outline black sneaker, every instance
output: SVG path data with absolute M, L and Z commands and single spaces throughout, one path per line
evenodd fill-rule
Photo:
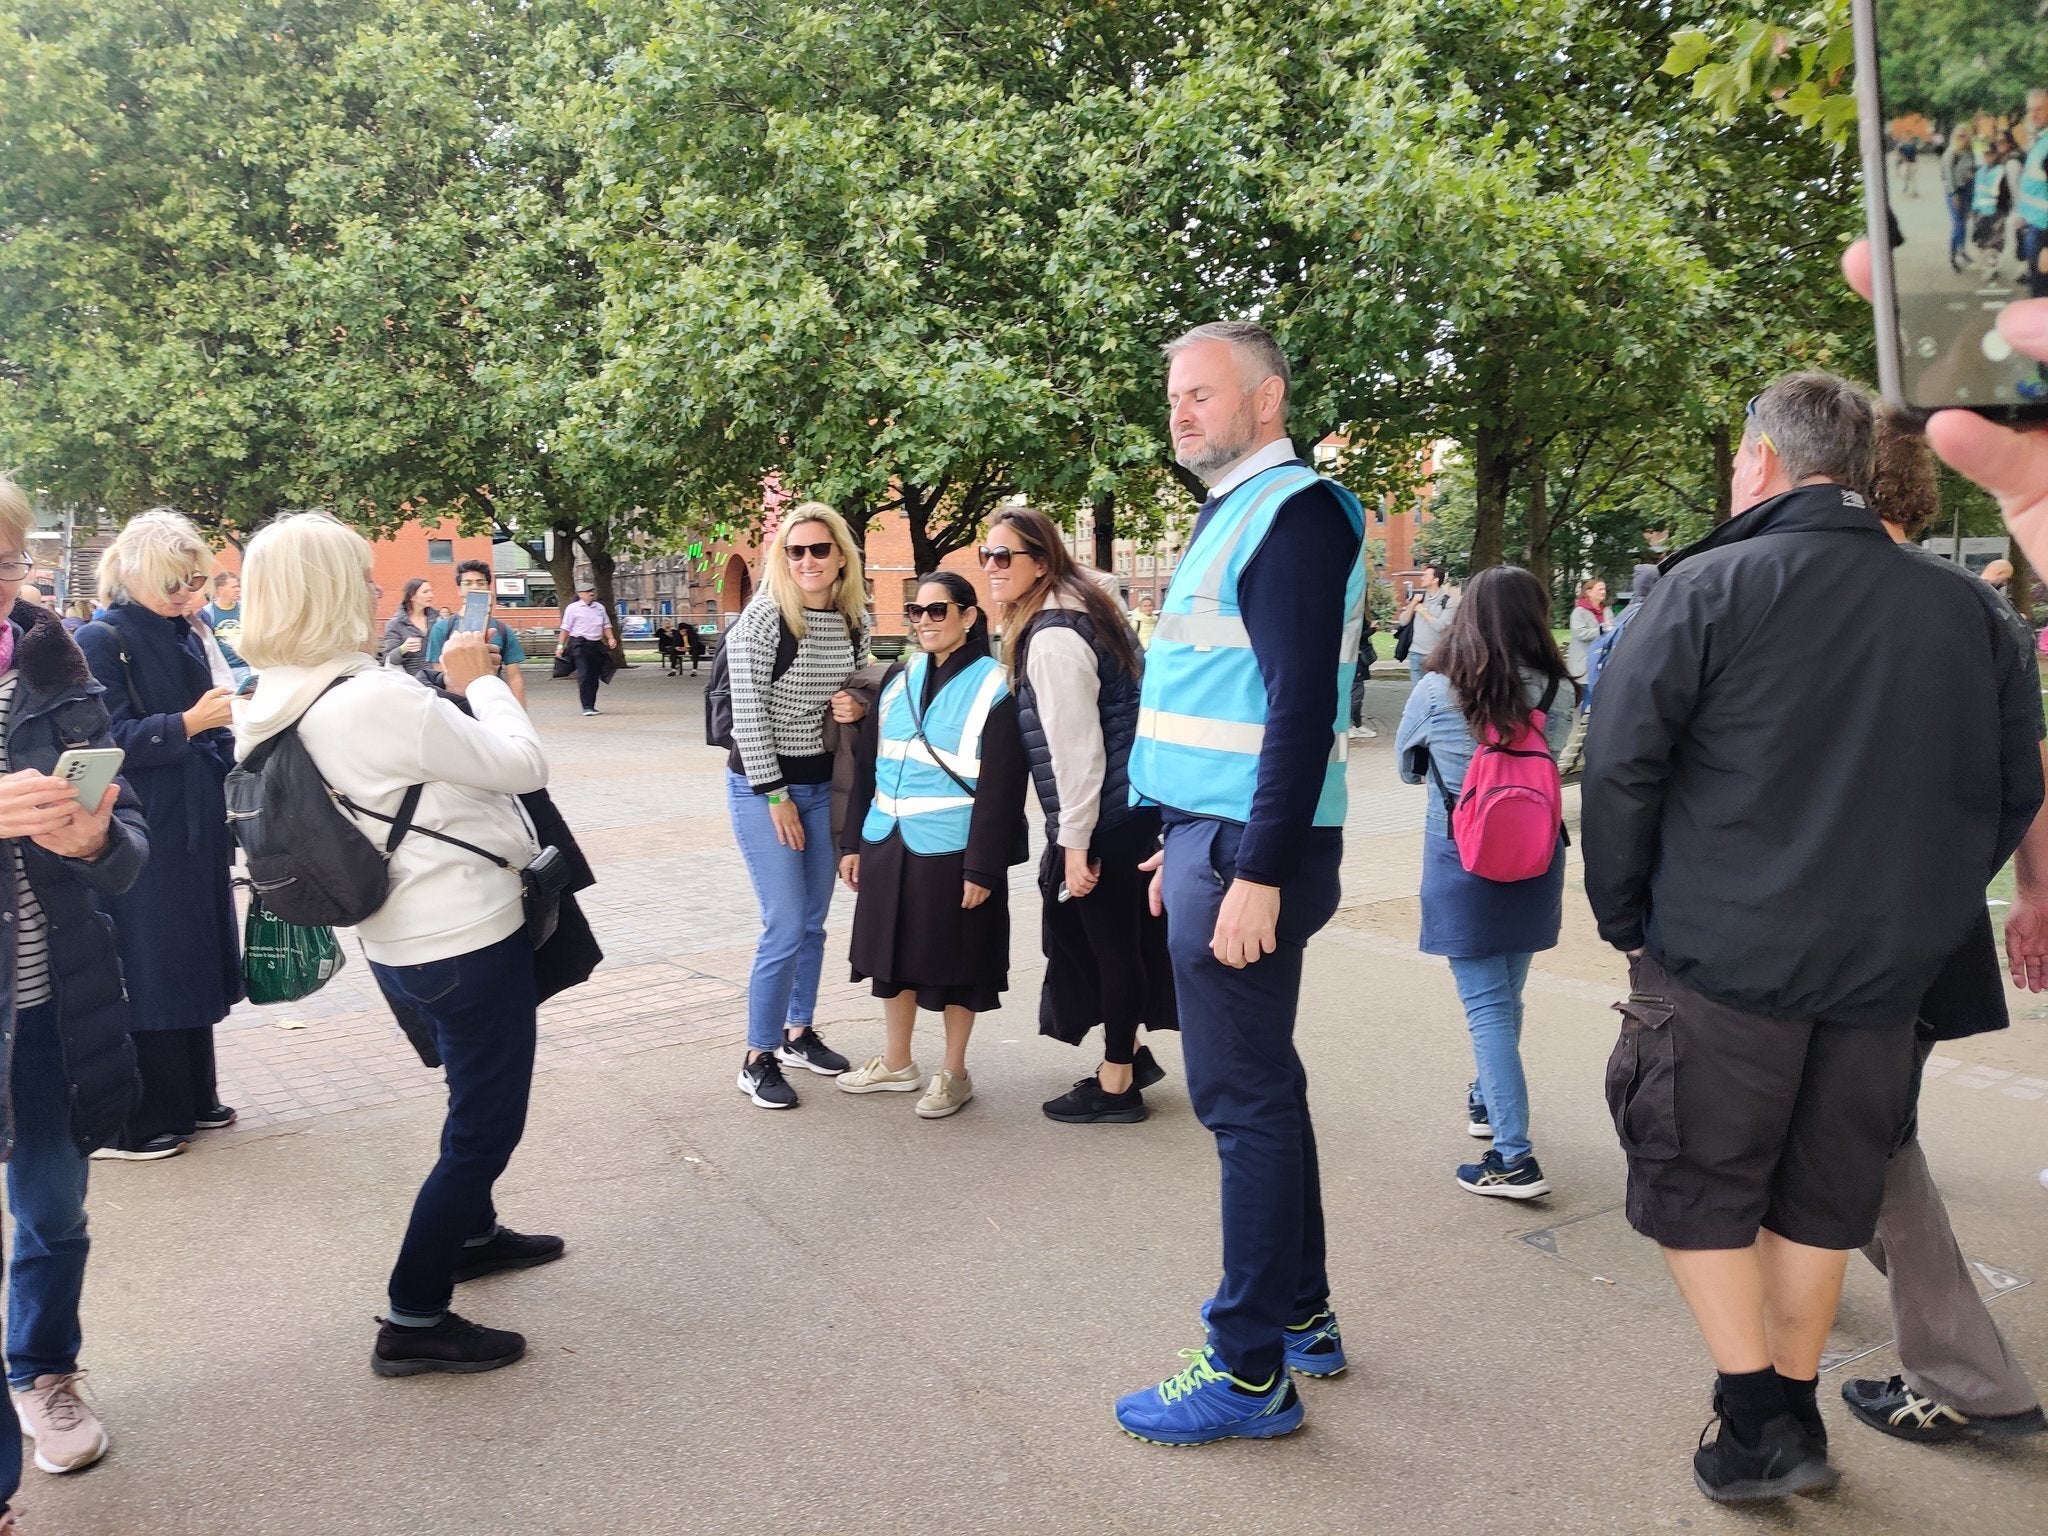
M 1165 1079 L 1166 1073 L 1147 1046 L 1140 1045 L 1135 1052 L 1133 1059 L 1133 1087 L 1139 1091 L 1156 1085 Z
M 774 1052 L 777 1059 L 787 1065 L 805 1068 L 820 1075 L 837 1076 L 849 1070 L 851 1064 L 846 1057 L 828 1048 L 813 1027 L 807 1027 L 794 1037 L 785 1035 L 784 1043 Z
M 1477 1139 L 1491 1140 L 1495 1136 L 1488 1111 L 1484 1103 L 1468 1100 L 1467 1110 L 1468 1126 L 1468 1134 Z
M 765 1052 L 744 1064 L 737 1080 L 739 1090 L 749 1095 L 755 1106 L 772 1109 L 786 1109 L 798 1106 L 798 1097 L 783 1075 L 782 1068 L 775 1052 Z
M 430 1328 L 397 1327 L 382 1319 L 372 1357 L 372 1369 L 378 1376 L 395 1377 L 429 1373 L 477 1373 L 497 1369 L 519 1360 L 527 1344 L 520 1333 L 483 1327 L 450 1312 Z
M 91 1158 L 98 1160 L 148 1161 L 165 1159 L 179 1155 L 185 1151 L 189 1143 L 188 1137 L 167 1133 L 153 1138 L 139 1146 L 109 1145 L 97 1149 L 90 1154 Z
M 1929 1443 L 1953 1441 L 1975 1434 L 2002 1435 L 2036 1434 L 2048 1429 L 2048 1419 L 2038 1405 L 2020 1414 L 1994 1416 L 1969 1415 L 1949 1405 L 1930 1399 L 1911 1389 L 1899 1374 L 1886 1380 L 1854 1379 L 1843 1382 L 1842 1397 L 1853 1414 L 1870 1426 L 1895 1437 Z
M 1715 1418 L 1703 1429 L 1694 1460 L 1696 1486 L 1707 1498 L 1719 1503 L 1746 1503 L 1772 1500 L 1833 1487 L 1840 1476 L 1810 1441 L 1805 1430 L 1790 1413 L 1781 1414 L 1764 1423 L 1755 1444 L 1744 1444 L 1733 1435 L 1717 1392 L 1714 1403 Z M 1711 1446 L 1707 1442 L 1707 1433 L 1719 1429 Z
M 211 1107 L 201 1112 L 195 1119 L 195 1129 L 211 1129 L 224 1128 L 233 1124 L 238 1117 L 237 1109 L 217 1103 Z
M 487 1242 L 473 1246 L 465 1246 L 453 1275 L 453 1280 L 459 1283 L 501 1271 L 534 1267 L 560 1258 L 565 1252 L 565 1241 L 559 1236 L 521 1234 L 501 1225 Z
M 1078 1080 L 1069 1092 L 1043 1105 L 1043 1112 L 1049 1119 L 1063 1123 L 1138 1123 L 1146 1119 L 1148 1112 L 1143 1102 L 1141 1091 L 1135 1086 L 1123 1093 L 1109 1093 L 1102 1088 L 1098 1078 L 1091 1076 Z

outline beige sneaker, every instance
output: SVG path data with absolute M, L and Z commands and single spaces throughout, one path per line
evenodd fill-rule
M 896 1092 L 917 1091 L 923 1076 L 914 1061 L 900 1069 L 887 1069 L 881 1056 L 875 1056 L 856 1069 L 841 1074 L 835 1079 L 839 1088 L 849 1093 Z
M 109 1437 L 95 1414 L 78 1393 L 79 1373 L 39 1375 L 30 1389 L 12 1391 L 13 1404 L 23 1432 L 33 1440 L 35 1464 L 46 1473 L 59 1474 L 80 1470 L 98 1461 L 109 1448 Z
M 956 1075 L 943 1068 L 934 1074 L 928 1089 L 914 1108 L 918 1116 L 930 1119 L 942 1118 L 958 1112 L 972 1099 L 974 1093 L 971 1077 L 965 1074 Z

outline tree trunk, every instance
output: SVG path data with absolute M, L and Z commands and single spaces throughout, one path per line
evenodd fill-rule
M 2010 601 L 2023 620 L 2031 627 L 2035 616 L 2032 595 L 2034 575 L 2024 550 L 2017 540 L 2012 540 L 2010 559 L 2015 571 L 2008 589 Z
M 1482 425 L 1474 433 L 1476 512 L 1472 544 L 1467 564 L 1467 575 L 1502 564 L 1504 556 L 1506 510 L 1512 466 L 1512 434 L 1503 427 Z
M 1095 498 L 1092 504 L 1094 555 L 1094 568 L 1107 573 L 1114 573 L 1115 511 L 1115 497 L 1113 492 L 1105 492 Z
M 575 600 L 575 569 L 577 527 L 572 523 L 557 523 L 550 529 L 549 554 L 546 565 L 555 584 L 558 606 L 566 607 L 568 603 Z
M 1547 594 L 1550 590 L 1553 577 L 1551 546 L 1552 528 L 1547 496 L 1547 472 L 1543 455 L 1539 452 L 1532 456 L 1527 467 L 1528 499 L 1525 563 Z
M 1716 526 L 1726 523 L 1732 515 L 1732 480 L 1734 453 L 1727 427 L 1720 424 L 1708 436 L 1713 459 L 1714 506 L 1713 521 Z
M 938 499 L 937 494 L 917 485 L 902 483 L 899 488 L 899 504 L 905 518 L 910 538 L 914 573 L 920 575 L 938 568 L 938 561 L 931 534 L 930 522 Z

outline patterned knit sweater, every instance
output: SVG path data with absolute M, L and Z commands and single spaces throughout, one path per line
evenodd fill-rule
M 772 676 L 781 629 L 781 611 L 771 596 L 762 594 L 743 612 L 727 634 L 734 742 L 746 779 L 758 794 L 785 786 L 799 762 L 805 764 L 799 782 L 829 782 L 830 768 L 823 732 L 828 702 L 864 660 L 867 637 L 835 610 L 811 611 L 793 663 L 779 679 Z

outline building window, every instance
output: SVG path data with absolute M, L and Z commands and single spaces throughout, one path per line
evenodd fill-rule
M 428 561 L 433 564 L 454 564 L 454 548 L 452 539 L 428 539 Z
M 1155 562 L 1154 556 L 1149 554 L 1142 554 L 1137 557 L 1137 570 L 1139 574 L 1149 575 L 1153 573 Z
M 1131 568 L 1132 556 L 1126 552 L 1120 552 L 1115 557 L 1116 575 L 1127 576 L 1131 574 Z

